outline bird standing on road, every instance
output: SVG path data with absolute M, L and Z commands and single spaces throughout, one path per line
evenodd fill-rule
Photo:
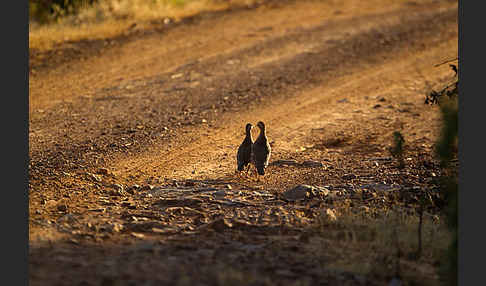
M 265 169 L 268 165 L 271 153 L 271 148 L 266 135 L 266 131 L 265 124 L 261 121 L 257 122 L 257 126 L 260 130 L 260 134 L 253 144 L 252 147 L 253 162 L 257 170 L 258 175 L 265 175 Z
M 253 142 L 251 136 L 251 129 L 253 128 L 252 124 L 248 123 L 247 123 L 245 128 L 246 132 L 246 135 L 243 141 L 240 145 L 237 152 L 237 171 L 242 172 L 247 166 L 249 170 L 249 165 L 251 161 L 251 157 L 252 147 Z

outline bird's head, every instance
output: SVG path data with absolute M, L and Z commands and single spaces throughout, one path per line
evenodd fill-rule
M 246 126 L 246 128 L 245 128 L 247 132 L 250 132 L 253 127 L 253 125 L 251 123 L 247 123 Z
M 257 125 L 261 130 L 265 130 L 265 124 L 261 121 L 260 120 L 257 124 Z

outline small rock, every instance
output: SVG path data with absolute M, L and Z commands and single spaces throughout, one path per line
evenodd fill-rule
M 322 167 L 324 166 L 321 162 L 308 160 L 302 163 L 303 166 L 314 167 Z
M 91 173 L 86 173 L 88 177 L 97 182 L 101 182 L 102 180 L 99 176 Z
M 229 221 L 227 219 L 221 218 L 211 222 L 206 226 L 218 232 L 222 232 L 226 229 L 234 227 L 233 226 L 233 224 Z
M 286 164 L 290 165 L 294 164 L 298 164 L 299 163 L 295 160 L 277 160 L 279 161 L 275 161 L 275 163 L 280 164 Z
M 109 170 L 105 168 L 100 168 L 99 170 L 98 168 L 97 174 L 103 175 L 107 175 L 109 174 Z
M 187 186 L 195 186 L 195 183 L 191 181 L 186 181 L 184 185 Z
M 70 241 L 68 242 L 75 244 L 79 244 L 79 241 L 73 238 L 72 238 L 68 240 Z
M 315 189 L 311 191 L 312 196 L 314 197 L 318 197 L 322 198 L 329 195 L 330 191 L 330 190 L 324 187 L 317 186 L 313 188 Z
M 381 107 L 381 105 L 379 104 L 377 104 L 372 107 L 375 109 Z
M 129 207 L 133 206 L 132 203 L 133 202 L 124 201 L 126 202 L 122 202 L 121 205 L 123 207 L 131 208 Z
M 113 184 L 109 187 L 111 187 L 120 192 L 123 192 L 124 191 L 124 187 L 122 185 L 118 184 Z
M 139 185 L 135 184 L 133 185 L 128 188 L 127 187 L 127 192 L 133 195 L 134 193 L 135 195 L 135 191 L 141 189 L 141 187 Z
M 311 192 L 315 189 L 314 187 L 307 185 L 301 184 L 289 190 L 288 190 L 282 194 L 283 198 L 289 201 L 296 201 L 305 199 L 309 197 Z
M 159 233 L 165 233 L 165 230 L 158 228 L 154 227 L 150 230 L 152 230 L 152 232 Z
M 56 221 L 59 223 L 72 223 L 76 221 L 76 219 L 73 214 L 67 214 L 63 216 Z
M 213 193 L 213 195 L 217 197 L 223 197 L 227 194 L 226 193 L 224 190 L 220 190 Z
M 141 190 L 142 191 L 146 191 L 153 190 L 154 188 L 154 186 L 150 185 L 146 185 L 142 187 Z
M 166 234 L 174 234 L 179 232 L 179 230 L 175 228 L 169 227 L 167 227 L 163 229 L 155 227 L 154 227 L 150 230 L 155 233 Z
M 105 191 L 111 196 L 120 196 L 122 195 L 120 191 L 118 190 L 108 190 L 110 191 Z
M 357 177 L 356 175 L 352 174 L 347 174 L 343 176 L 342 175 L 342 179 L 347 180 L 356 179 Z
M 131 235 L 137 238 L 142 238 L 140 239 L 145 238 L 145 235 L 141 233 L 138 233 L 132 232 Z
M 57 201 L 55 200 L 42 200 L 44 201 L 43 205 L 45 205 L 47 207 L 51 207 L 56 205 L 57 203 Z
M 109 224 L 105 226 L 108 231 L 113 233 L 117 233 L 123 230 L 124 226 L 122 224 L 118 223 L 109 223 Z
M 63 204 L 61 204 L 57 206 L 57 208 L 58 210 L 63 212 L 67 211 L 67 206 Z

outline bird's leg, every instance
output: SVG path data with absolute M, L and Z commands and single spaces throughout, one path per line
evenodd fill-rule
M 255 168 L 257 167 L 253 168 L 253 176 L 255 181 L 255 177 L 257 182 L 259 177 L 259 176 L 257 168 Z
M 247 178 L 249 174 L 249 173 L 251 170 L 251 164 L 249 164 L 246 166 L 245 175 Z

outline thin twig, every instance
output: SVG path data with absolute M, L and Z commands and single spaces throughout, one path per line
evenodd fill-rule
M 451 59 L 446 61 L 439 64 L 437 64 L 433 67 L 437 67 L 444 64 L 454 61 L 458 60 L 458 57 L 454 58 L 456 59 Z
M 418 246 L 417 253 L 416 255 L 417 259 L 421 256 L 422 246 L 422 230 L 423 218 L 424 202 L 424 198 L 422 198 L 420 203 L 419 214 L 418 234 Z

